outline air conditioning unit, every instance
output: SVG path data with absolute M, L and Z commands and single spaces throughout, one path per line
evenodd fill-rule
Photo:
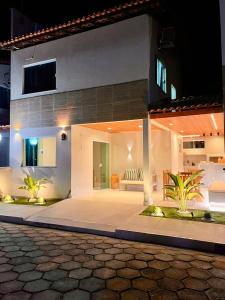
M 164 48 L 173 48 L 175 45 L 175 31 L 174 27 L 166 27 L 161 30 L 159 40 L 159 49 Z

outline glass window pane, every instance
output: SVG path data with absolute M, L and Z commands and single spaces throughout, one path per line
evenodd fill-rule
M 164 64 L 158 59 L 157 60 L 157 84 L 166 94 L 167 88 L 167 79 L 166 68 Z
M 29 166 L 50 167 L 55 167 L 56 165 L 56 138 L 54 137 L 41 137 L 39 138 L 33 137 L 24 140 L 24 159 L 23 166 Z
M 172 83 L 171 86 L 171 99 L 176 99 L 177 95 L 176 97 L 176 89 Z
M 48 62 L 50 63 L 39 64 L 41 65 L 30 66 L 24 68 L 24 94 L 51 90 L 56 89 L 56 62 Z

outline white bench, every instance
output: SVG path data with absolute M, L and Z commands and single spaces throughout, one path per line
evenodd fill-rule
M 124 173 L 121 177 L 120 181 L 120 185 L 124 185 L 126 190 L 127 188 L 127 186 L 139 186 L 139 187 L 144 185 L 143 175 L 143 171 L 144 170 L 136 168 L 138 169 L 126 169 Z

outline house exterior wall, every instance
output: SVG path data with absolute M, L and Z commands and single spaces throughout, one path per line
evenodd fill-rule
M 150 42 L 150 57 L 149 80 L 149 99 L 150 103 L 156 103 L 162 99 L 171 97 L 171 84 L 173 84 L 176 89 L 177 97 L 182 97 L 182 84 L 181 63 L 176 48 L 163 49 L 159 50 L 159 43 L 158 45 L 160 34 L 160 28 L 161 30 L 159 23 L 155 19 L 151 18 L 150 21 L 150 25 L 151 31 L 149 32 L 150 36 L 149 38 Z M 157 84 L 156 79 L 157 75 L 156 70 L 157 70 L 157 66 L 156 62 L 157 58 L 164 64 L 166 68 L 166 73 L 167 91 L 165 94 L 162 90 Z
M 46 189 L 41 190 L 40 195 L 47 198 L 63 198 L 67 197 L 70 191 L 71 171 L 71 151 L 70 128 L 66 128 L 67 138 L 66 140 L 61 140 L 62 129 L 55 127 L 46 127 L 44 128 L 28 128 L 22 129 L 18 131 L 14 130 L 11 130 L 10 135 L 10 162 L 12 178 L 11 183 L 11 191 L 12 195 L 19 196 L 24 195 L 24 191 L 18 190 L 18 187 L 23 184 L 23 179 L 25 175 L 24 171 L 28 172 L 36 178 L 48 178 L 49 182 Z M 22 167 L 23 155 L 23 139 L 33 137 L 48 137 L 51 136 L 56 136 L 56 167 Z
M 12 87 L 11 100 L 33 97 L 34 94 L 22 95 L 23 81 L 23 66 L 51 59 L 56 59 L 56 90 L 52 91 L 37 93 L 42 95 L 47 94 L 58 93 L 84 89 L 95 87 L 139 80 L 148 78 L 149 66 L 149 51 L 150 47 L 149 36 L 150 27 L 149 22 L 150 17 L 143 15 L 110 25 L 57 40 L 38 45 L 34 47 L 30 47 L 13 52 L 11 58 L 12 66 L 11 79 Z M 28 60 L 34 54 L 34 59 Z
M 73 124 L 71 132 L 71 148 L 73 149 L 72 153 L 71 168 L 72 173 L 71 182 L 71 193 L 72 197 L 91 197 L 93 190 L 93 141 L 103 142 L 106 143 L 110 143 L 111 139 L 111 134 L 109 133 L 80 126 L 74 126 Z
M 124 120 L 144 118 L 147 114 L 147 106 L 148 80 L 140 80 L 132 82 L 87 89 L 41 96 L 25 99 L 11 101 L 10 116 L 12 127 L 16 128 L 43 127 L 69 125 L 74 124 Z
M 151 29 L 149 16 L 144 15 L 107 26 L 36 46 L 23 49 L 12 53 L 12 59 L 11 80 L 12 84 L 10 116 L 11 123 L 10 165 L 12 169 L 12 175 L 13 181 L 12 194 L 20 195 L 18 188 L 24 176 L 24 168 L 21 168 L 22 146 L 22 139 L 28 137 L 57 136 L 63 126 L 72 126 L 76 124 L 126 120 L 146 118 L 147 114 L 149 68 L 150 60 L 150 33 Z M 42 191 L 43 197 L 66 197 L 71 185 L 72 197 L 82 192 L 82 186 L 87 190 L 92 190 L 92 174 L 83 182 L 79 181 L 81 170 L 74 161 L 77 145 L 81 142 L 77 136 L 72 133 L 72 143 L 69 138 L 65 144 L 57 137 L 57 168 L 43 168 L 37 167 L 29 169 L 35 177 L 46 177 L 51 179 L 48 189 Z M 23 66 L 32 63 L 43 61 L 56 58 L 56 90 L 24 95 L 22 94 L 23 82 Z M 71 148 L 73 153 L 71 163 L 70 154 Z M 35 53 L 32 61 L 26 59 L 31 57 Z M 75 189 L 79 186 L 79 191 Z

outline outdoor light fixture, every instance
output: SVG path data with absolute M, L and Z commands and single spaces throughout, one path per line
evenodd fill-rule
M 218 127 L 215 119 L 214 114 L 210 114 L 211 119 L 213 123 L 215 130 L 218 130 Z
M 67 135 L 66 132 L 62 132 L 61 135 L 61 140 L 66 140 L 67 139 Z
M 128 160 L 132 160 L 132 155 L 131 150 L 132 152 L 132 146 L 128 145 L 127 149 L 128 147 L 128 158 L 127 156 Z

